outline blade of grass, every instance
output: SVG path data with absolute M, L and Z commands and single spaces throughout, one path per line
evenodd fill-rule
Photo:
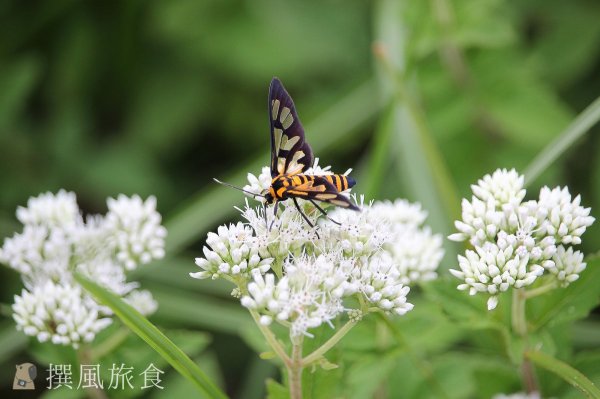
M 538 366 L 543 368 L 555 374 L 579 390 L 585 395 L 590 398 L 600 398 L 600 390 L 583 374 L 569 365 L 542 352 L 536 351 L 527 351 L 524 355 Z
M 390 124 L 393 122 L 389 112 L 384 111 L 378 127 L 375 132 L 375 134 L 371 148 L 366 176 L 369 176 L 366 180 L 366 186 L 364 192 L 367 199 L 374 199 L 377 194 L 386 180 L 386 176 L 385 172 L 390 163 L 390 158 L 392 154 L 392 145 L 391 147 L 393 129 L 390 128 Z
M 169 233 L 166 244 L 166 252 L 171 255 L 175 254 L 195 240 L 209 228 L 220 222 L 233 212 L 233 206 L 242 204 L 242 197 L 239 192 L 215 184 L 208 191 L 204 190 L 192 199 L 166 221 L 165 225 Z M 305 126 L 311 137 L 311 145 L 317 154 L 326 148 L 335 144 L 343 137 L 356 130 L 375 115 L 380 109 L 382 104 L 379 100 L 376 85 L 372 80 L 368 80 L 334 105 L 318 118 Z M 261 167 L 267 165 L 267 156 L 262 156 L 246 165 L 236 172 L 222 180 L 239 184 L 244 181 L 248 172 L 259 173 Z
M 198 367 L 189 357 L 156 327 L 143 316 L 119 297 L 79 274 L 75 274 L 75 279 L 102 304 L 109 307 L 122 322 L 134 332 L 167 361 L 182 375 L 192 382 L 209 398 L 225 398 L 227 397 Z
M 537 179 L 543 171 L 544 171 L 566 151 L 572 145 L 600 120 L 600 97 L 594 101 L 576 117 L 570 125 L 540 152 L 527 167 L 524 172 L 526 186 Z

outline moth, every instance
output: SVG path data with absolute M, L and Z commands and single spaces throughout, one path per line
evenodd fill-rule
M 291 199 L 306 222 L 312 227 L 315 227 L 299 206 L 297 198 L 309 201 L 327 218 L 327 213 L 316 201 L 322 202 L 357 211 L 361 210 L 347 197 L 342 192 L 354 186 L 356 182 L 352 177 L 340 174 L 322 175 L 309 175 L 304 173 L 308 169 L 313 166 L 314 160 L 313 152 L 305 137 L 304 129 L 298 117 L 293 100 L 278 78 L 273 78 L 270 84 L 268 100 L 268 109 L 270 129 L 271 149 L 271 156 L 270 169 L 272 179 L 269 189 L 262 193 L 253 193 L 240 189 L 251 195 L 264 197 L 266 205 L 274 205 L 274 216 L 277 211 L 277 205 L 281 202 Z M 238 188 L 215 179 L 219 183 L 238 189 Z

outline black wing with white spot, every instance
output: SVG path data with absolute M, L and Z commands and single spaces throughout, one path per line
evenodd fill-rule
M 312 149 L 306 141 L 303 128 L 297 115 L 294 104 L 292 99 L 283 86 L 279 79 L 273 78 L 270 85 L 268 104 L 269 116 L 271 135 L 271 175 L 274 177 L 284 174 L 291 175 L 301 173 L 313 165 L 313 156 Z

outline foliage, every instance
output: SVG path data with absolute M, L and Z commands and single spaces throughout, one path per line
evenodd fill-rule
M 169 233 L 166 259 L 132 272 L 160 305 L 152 320 L 233 398 L 286 397 L 287 391 L 276 364 L 256 357 L 266 349 L 251 328 L 252 321 L 229 294 L 230 288 L 219 283 L 189 279 L 205 233 L 232 216 L 243 198 L 237 192 L 213 185 L 212 176 L 240 185 L 248 172 L 257 173 L 268 158 L 266 91 L 271 76 L 279 76 L 293 95 L 310 142 L 320 158 L 340 171 L 353 166 L 360 191 L 375 199 L 402 197 L 423 203 L 434 231 L 449 235 L 460 208 L 459 199 L 470 192 L 469 184 L 498 167 L 525 171 L 529 189 L 567 184 L 595 214 L 600 207 L 600 174 L 597 106 L 575 119 L 600 93 L 598 2 L 586 1 L 415 0 L 366 2 L 356 1 L 259 1 L 78 2 L 63 0 L 28 5 L 12 0 L 0 4 L 0 170 L 0 238 L 9 237 L 19 228 L 13 212 L 31 196 L 61 188 L 76 192 L 82 209 L 90 213 L 105 213 L 104 198 L 123 194 L 155 195 Z M 502 297 L 496 310 L 487 313 L 484 301 L 455 290 L 456 281 L 442 278 L 410 292 L 414 310 L 397 322 L 372 317 L 349 333 L 326 357 L 337 369 L 304 372 L 305 397 L 486 397 L 523 390 L 515 363 L 523 347 L 510 331 L 510 298 Z M 579 392 L 569 383 L 583 375 L 600 384 L 599 372 L 598 261 L 589 255 L 587 269 L 571 287 L 527 301 L 531 339 L 542 354 L 529 352 L 544 396 L 575 398 Z M 45 365 L 75 356 L 67 349 L 48 349 L 15 332 L 9 306 L 22 286 L 15 272 L 4 268 L 1 272 L 0 395 L 10 395 L 14 364 L 33 360 Z M 165 392 L 145 395 L 174 397 L 191 386 L 172 370 L 167 373 Z M 581 251 L 588 255 L 600 250 L 600 222 L 588 230 Z M 456 268 L 456 255 L 465 249 L 447 241 L 443 269 Z M 137 339 L 134 358 L 145 359 L 157 356 Z M 325 342 L 334 332 L 321 326 L 314 344 Z M 177 341 L 171 330 L 195 330 L 199 341 L 184 332 Z

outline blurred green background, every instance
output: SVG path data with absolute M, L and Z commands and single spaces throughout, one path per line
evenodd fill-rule
M 168 259 L 136 272 L 143 286 L 152 290 L 160 306 L 152 321 L 168 328 L 207 331 L 211 339 L 201 359 L 225 385 L 230 396 L 245 398 L 262 397 L 265 376 L 278 376 L 275 368 L 253 354 L 240 321 L 249 319 L 229 295 L 230 287 L 214 282 L 199 282 L 188 277 L 207 231 L 237 217 L 233 206 L 243 203 L 240 193 L 214 185 L 213 176 L 242 186 L 247 172 L 258 173 L 269 158 L 267 91 L 272 75 L 281 78 L 295 101 L 308 138 L 323 166 L 330 164 L 339 172 L 353 166 L 358 182 L 355 191 L 377 199 L 402 197 L 421 202 L 430 212 L 429 224 L 448 235 L 461 198 L 469 193 L 469 184 L 498 167 L 525 169 L 529 162 L 600 94 L 600 3 L 592 0 L 554 1 L 529 0 L 291 1 L 82 1 L 63 0 L 22 2 L 7 0 L 0 2 L 0 238 L 21 230 L 14 215 L 16 207 L 39 193 L 64 188 L 76 192 L 81 208 L 90 213 L 106 212 L 105 198 L 119 194 L 155 195 L 169 232 Z M 598 126 L 568 150 L 529 187 L 568 185 L 573 193 L 581 193 L 584 205 L 600 209 L 600 175 Z M 22 286 L 17 274 L 0 268 L 2 314 L 0 340 L 1 397 L 11 388 L 14 363 L 27 360 L 33 343 L 14 331 L 9 305 Z M 584 252 L 600 249 L 600 223 L 596 223 L 584 238 Z M 449 247 L 442 268 L 454 266 L 453 248 Z

